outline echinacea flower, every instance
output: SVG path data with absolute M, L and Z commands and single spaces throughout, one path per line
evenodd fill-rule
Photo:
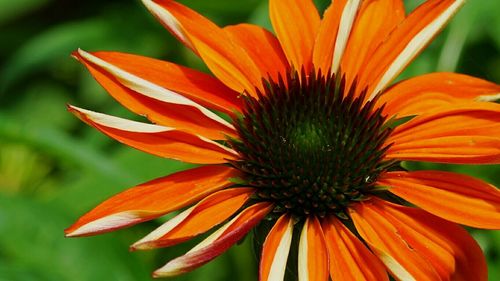
M 259 280 L 283 280 L 290 250 L 297 243 L 298 254 L 296 266 L 299 280 L 389 280 L 388 273 L 398 280 L 487 280 L 486 262 L 479 246 L 459 224 L 486 229 L 500 229 L 500 193 L 496 187 L 472 177 L 443 171 L 407 171 L 402 166 L 403 160 L 460 164 L 500 164 L 500 105 L 493 102 L 500 92 L 500 86 L 477 78 L 453 73 L 433 73 L 390 84 L 394 79 L 423 49 L 463 4 L 464 0 L 428 0 L 406 16 L 402 0 L 335 0 L 321 18 L 311 0 L 270 0 L 270 16 L 275 34 L 255 25 L 243 24 L 221 28 L 185 6 L 169 0 L 143 0 L 144 4 L 167 29 L 205 62 L 213 76 L 167 62 L 124 53 L 75 51 L 74 55 L 112 96 L 131 111 L 146 117 L 155 124 L 141 123 L 69 106 L 69 110 L 85 122 L 120 142 L 152 154 L 200 165 L 196 168 L 180 172 L 133 187 L 108 199 L 86 214 L 65 231 L 67 236 L 94 235 L 134 225 L 179 210 L 178 214 L 132 246 L 136 250 L 172 246 L 219 227 L 186 254 L 171 261 L 153 273 L 158 277 L 181 274 L 204 264 L 221 254 L 258 225 L 270 225 L 261 251 Z

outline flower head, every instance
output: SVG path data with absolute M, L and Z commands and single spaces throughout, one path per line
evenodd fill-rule
M 221 28 L 185 6 L 169 0 L 143 0 L 144 4 L 167 29 L 205 62 L 213 76 L 167 62 L 124 53 L 75 51 L 74 55 L 112 96 L 133 112 L 147 117 L 153 124 L 131 121 L 71 106 L 69 110 L 87 123 L 120 142 L 154 155 L 202 165 L 130 188 L 98 205 L 65 231 L 67 236 L 93 235 L 133 225 L 179 210 L 179 214 L 131 246 L 137 250 L 175 245 L 222 225 L 186 254 L 171 261 L 154 273 L 157 277 L 181 274 L 212 260 L 242 238 L 254 227 L 270 226 L 263 243 L 259 272 L 260 280 L 283 280 L 290 250 L 296 241 L 298 252 L 296 268 L 300 280 L 388 280 L 388 273 L 400 280 L 487 280 L 486 262 L 479 246 L 459 224 L 490 229 L 500 229 L 500 192 L 492 185 L 468 176 L 442 171 L 408 171 L 402 167 L 405 160 L 462 164 L 500 164 L 500 105 L 490 102 L 498 98 L 500 86 L 480 79 L 453 73 L 433 73 L 405 80 L 391 86 L 391 82 L 432 39 L 465 1 L 461 0 L 428 0 L 407 16 L 401 0 L 335 0 L 321 18 L 311 0 L 270 0 L 270 17 L 276 35 L 258 26 L 243 24 Z

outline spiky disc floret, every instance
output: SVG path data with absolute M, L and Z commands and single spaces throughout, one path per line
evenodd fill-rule
M 275 202 L 275 212 L 289 212 L 297 216 L 313 214 L 321 216 L 331 213 L 343 218 L 345 209 L 351 202 L 363 200 L 373 192 L 375 179 L 391 164 L 382 160 L 387 147 L 383 145 L 391 129 L 384 127 L 385 118 L 381 114 L 381 109 L 373 109 L 374 101 L 363 103 L 364 92 L 355 98 L 355 84 L 347 91 L 344 79 L 337 79 L 331 74 L 326 75 L 311 73 L 307 75 L 303 72 L 288 74 L 284 79 L 280 77 L 278 81 L 265 81 L 265 93 L 258 92 L 258 98 L 247 97 L 244 114 L 234 119 L 234 124 L 241 138 L 229 140 L 230 144 L 240 154 L 240 159 L 230 163 L 243 172 L 245 185 L 258 188 L 256 200 Z

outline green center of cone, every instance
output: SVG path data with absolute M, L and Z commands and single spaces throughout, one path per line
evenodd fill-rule
M 281 140 L 285 143 L 289 141 L 297 146 L 298 149 L 310 150 L 311 151 L 324 149 L 330 147 L 330 143 L 328 139 L 324 138 L 324 134 L 321 127 L 316 126 L 317 124 L 310 122 L 304 122 L 303 124 L 299 124 L 291 130 L 290 135 L 290 139 L 288 140 L 284 137 Z
M 312 73 L 308 75 L 294 73 L 277 82 L 265 81 L 266 92 L 258 92 L 258 98 L 247 97 L 243 115 L 235 119 L 234 123 L 239 135 L 239 139 L 229 139 L 230 145 L 240 154 L 240 159 L 232 162 L 235 168 L 243 172 L 243 185 L 257 188 L 256 200 L 273 202 L 275 206 L 275 213 L 291 213 L 296 216 L 335 214 L 339 217 L 345 217 L 346 209 L 350 203 L 368 198 L 374 191 L 374 184 L 379 175 L 393 163 L 382 160 L 387 147 L 385 141 L 391 130 L 383 126 L 385 119 L 381 114 L 381 109 L 373 109 L 374 101 L 364 102 L 364 91 L 357 95 L 355 88 L 346 89 L 344 81 L 329 74 L 325 75 Z

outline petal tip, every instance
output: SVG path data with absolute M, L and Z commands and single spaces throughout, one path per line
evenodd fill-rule
M 145 241 L 139 240 L 130 246 L 129 249 L 131 252 L 139 250 L 149 250 L 154 248 L 154 243 L 151 241 Z
M 175 265 L 176 264 L 171 262 L 173 261 L 171 261 L 167 263 L 167 264 L 153 272 L 152 274 L 153 278 L 173 277 L 174 276 L 180 275 L 181 274 L 186 272 L 181 270 L 180 271 L 179 267 Z
M 69 238 L 76 237 L 76 234 L 75 236 L 74 231 L 71 231 L 71 227 L 64 230 L 64 236 L 65 238 Z
M 151 0 L 141 0 L 141 1 L 146 8 L 153 14 L 157 14 L 154 12 L 157 11 L 161 9 L 161 8 L 155 1 Z
M 81 56 L 80 53 L 82 50 L 79 48 L 71 52 L 70 56 L 78 61 L 80 61 Z
M 83 109 L 70 104 L 67 104 L 67 110 L 74 115 L 80 119 L 85 122 L 85 117 L 86 115 L 84 111 L 87 111 Z
M 64 230 L 64 236 L 67 238 L 71 238 L 85 236 L 85 233 L 81 231 L 81 227 L 76 228 L 73 226 L 71 226 Z

